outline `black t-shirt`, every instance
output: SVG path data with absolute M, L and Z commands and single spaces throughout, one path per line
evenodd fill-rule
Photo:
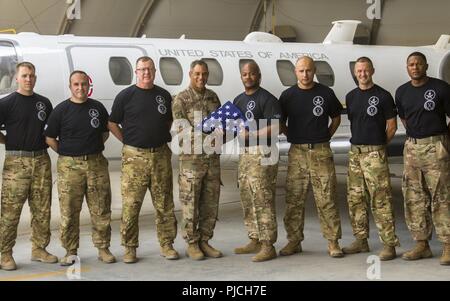
M 343 108 L 332 89 L 319 83 L 315 83 L 311 89 L 302 89 L 296 85 L 289 88 L 282 93 L 280 97 L 280 102 L 283 114 L 282 117 L 284 121 L 288 121 L 288 131 L 287 136 L 288 142 L 296 144 L 315 143 L 321 143 L 329 141 L 331 137 L 328 129 L 329 123 L 329 118 L 333 118 L 339 116 Z
M 108 113 L 103 104 L 98 101 L 88 98 L 86 102 L 80 104 L 75 103 L 68 99 L 57 105 L 48 119 L 44 134 L 45 136 L 59 139 L 58 154 L 66 156 L 78 156 L 98 153 L 104 150 L 103 133 L 107 132 Z
M 351 124 L 351 130 L 352 136 L 350 140 L 351 144 L 374 145 L 382 145 L 386 144 L 386 120 L 396 117 L 397 113 L 393 98 L 389 92 L 375 84 L 374 86 L 366 90 L 361 90 L 360 88 L 356 88 L 348 93 L 346 97 L 346 106 L 349 120 Z
M 260 87 L 256 92 L 251 95 L 247 95 L 245 92 L 239 95 L 234 99 L 233 104 L 237 106 L 245 117 L 248 122 L 254 121 L 256 125 L 256 129 L 260 129 L 260 125 L 264 128 L 265 126 L 258 121 L 262 119 L 266 119 L 267 121 L 266 125 L 269 126 L 271 119 L 281 119 L 281 108 L 279 102 L 276 97 L 266 90 Z M 270 146 L 270 137 L 267 137 L 267 142 Z M 253 131 L 255 128 L 253 126 Z M 258 141 L 259 144 L 259 138 Z
M 402 119 L 406 120 L 406 132 L 409 137 L 418 138 L 424 138 L 441 134 L 444 134 L 448 132 L 446 121 L 446 115 L 450 117 L 450 87 L 445 81 L 430 77 L 428 81 L 423 85 L 419 87 L 415 87 L 409 82 L 405 83 L 397 89 L 395 98 L 399 116 Z
M 6 150 L 14 150 L 35 151 L 45 149 L 48 147 L 45 141 L 45 137 L 43 134 L 44 127 L 49 116 L 52 111 L 52 104 L 47 98 L 35 93 L 31 96 L 27 96 L 15 92 L 0 100 L 0 124 L 5 124 L 6 134 Z
M 172 119 L 172 110 L 171 108 L 172 98 L 168 91 L 156 85 L 151 89 L 142 89 L 134 85 L 120 92 L 116 97 L 114 102 L 109 120 L 114 123 L 121 124 L 123 132 L 123 143 L 131 146 L 143 148 L 152 148 L 159 147 L 167 142 L 171 141 L 170 126 Z

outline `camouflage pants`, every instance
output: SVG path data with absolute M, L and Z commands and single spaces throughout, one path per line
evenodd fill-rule
M 100 248 L 106 248 L 110 246 L 111 230 L 110 224 L 111 218 L 111 196 L 110 181 L 108 169 L 108 162 L 102 154 L 96 155 L 89 155 L 88 159 L 80 157 L 59 156 L 57 164 L 58 178 L 58 189 L 61 217 L 60 231 L 62 246 L 67 250 L 76 250 L 79 246 L 79 239 L 80 227 L 79 218 L 82 207 L 83 198 L 86 197 L 86 201 L 89 209 L 92 223 L 92 239 L 95 247 Z
M 206 156 L 208 157 L 186 160 L 180 160 L 179 181 L 179 198 L 182 205 L 183 215 L 183 220 L 182 227 L 183 237 L 187 243 L 192 243 L 200 241 L 207 241 L 213 237 L 213 233 L 218 214 L 219 199 L 220 193 L 220 160 L 218 155 Z
M 379 232 L 379 236 L 382 243 L 389 246 L 399 246 L 399 241 L 395 233 L 395 228 L 394 213 L 389 171 L 385 147 L 381 146 L 353 146 L 349 153 L 349 161 L 347 183 L 347 197 L 349 208 L 349 212 L 354 236 L 359 239 L 365 239 L 369 237 L 369 205 L 373 214 L 375 222 Z
M 177 233 L 177 221 L 174 213 L 173 190 L 173 184 L 171 158 L 172 153 L 167 145 L 164 145 L 152 152 L 148 149 L 141 149 L 124 145 L 122 153 L 122 168 L 121 187 L 123 204 L 121 229 L 122 243 L 123 246 L 134 247 L 139 247 L 139 227 L 138 225 L 139 215 L 147 189 L 150 190 L 151 196 L 156 215 L 156 227 L 158 239 L 161 246 L 173 243 Z
M 49 244 L 51 234 L 50 229 L 52 180 L 50 159 L 48 154 L 35 157 L 23 157 L 6 155 L 3 171 L 3 177 L 1 199 L 1 219 L 0 223 L 1 243 L 1 252 L 7 252 L 12 250 L 17 236 L 17 230 L 22 209 L 24 204 L 27 199 L 30 207 L 32 233 L 31 240 L 34 246 L 44 248 Z
M 278 168 L 278 163 L 271 165 L 261 165 L 261 160 L 265 156 L 261 154 L 246 154 L 240 154 L 239 165 L 239 183 L 241 200 L 244 217 L 244 222 L 248 232 L 248 238 L 255 239 L 262 241 L 269 241 L 273 244 L 277 239 L 277 227 L 275 203 L 276 180 Z
M 444 140 L 425 144 L 415 144 L 408 140 L 405 144 L 404 153 L 404 170 L 402 187 L 404 199 L 406 222 L 414 240 L 426 240 L 431 239 L 432 229 L 433 223 L 435 227 L 438 239 L 444 243 L 450 243 L 450 158 L 449 154 L 450 148 L 450 142 L 448 136 Z
M 289 151 L 288 158 L 287 186 L 286 199 L 286 211 L 284 219 L 284 223 L 287 233 L 287 237 L 289 241 L 301 241 L 305 238 L 303 233 L 304 225 L 304 207 L 310 181 L 312 185 L 316 205 L 320 221 L 321 229 L 324 237 L 329 240 L 336 240 L 341 238 L 341 226 L 337 202 L 336 188 L 337 184 L 333 155 L 328 143 L 324 144 L 314 145 L 314 149 L 309 149 L 308 145 L 298 144 L 292 144 Z

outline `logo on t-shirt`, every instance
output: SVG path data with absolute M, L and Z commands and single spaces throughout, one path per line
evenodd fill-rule
M 165 104 L 165 100 L 163 96 L 159 95 L 157 96 L 156 97 L 156 102 L 159 104 Z
M 252 100 L 248 102 L 247 107 L 247 112 L 246 110 L 245 115 L 246 119 L 250 121 L 254 119 L 254 113 L 252 112 L 253 110 L 256 106 L 256 104 L 254 100 Z
M 165 113 L 166 115 L 167 110 L 166 106 L 164 104 L 160 104 L 159 103 L 158 108 L 159 113 L 164 115 Z
M 99 113 L 97 109 L 90 109 L 89 112 L 89 116 L 93 119 L 91 119 L 90 123 L 93 128 L 98 128 L 100 124 L 100 120 L 98 118 L 100 114 Z
M 90 109 L 89 112 L 89 116 L 92 118 L 97 118 L 99 117 L 99 113 L 98 110 L 94 109 Z
M 373 116 L 377 114 L 378 110 L 378 108 L 376 107 L 379 103 L 379 98 L 376 96 L 371 96 L 368 101 L 369 105 L 369 106 L 367 109 L 367 113 L 369 116 Z
M 37 116 L 40 121 L 44 121 L 46 118 L 46 113 L 45 111 L 46 107 L 44 103 L 39 101 L 39 102 L 36 103 L 36 108 L 38 111 Z
M 319 96 L 317 96 L 313 98 L 313 104 L 316 106 L 321 106 L 324 104 L 324 100 L 323 97 Z
M 251 100 L 247 105 L 247 110 L 252 111 L 256 106 L 256 104 L 254 100 Z
M 37 116 L 40 121 L 45 121 L 46 117 L 46 112 L 44 111 L 38 111 Z
M 165 115 L 167 111 L 167 107 L 165 105 L 165 98 L 163 96 L 159 95 L 155 97 L 155 99 L 158 104 L 158 109 L 159 113 Z
M 36 108 L 38 111 L 42 111 L 46 109 L 46 107 L 44 103 L 39 101 L 39 102 L 36 103 Z
M 313 103 L 314 107 L 313 110 L 313 114 L 318 117 L 322 115 L 324 111 L 322 105 L 324 104 L 324 100 L 322 96 L 315 96 L 313 99 Z
M 433 90 L 427 90 L 424 95 L 424 97 L 426 101 L 424 104 L 424 109 L 428 111 L 433 111 L 435 108 L 435 104 L 434 100 L 436 96 L 436 92 Z
M 376 96 L 372 96 L 371 98 L 370 96 L 368 103 L 369 101 L 369 105 L 373 106 L 377 106 L 379 103 L 379 98 Z
M 377 114 L 378 110 L 376 106 L 369 106 L 367 109 L 367 114 L 371 116 L 373 116 Z

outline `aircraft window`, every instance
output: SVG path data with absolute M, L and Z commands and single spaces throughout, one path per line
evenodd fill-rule
M 241 69 L 241 68 L 246 64 L 251 62 L 256 63 L 253 59 L 241 59 L 239 62 L 239 73 Z
M 333 70 L 327 61 L 315 61 L 316 71 L 316 75 L 318 82 L 329 87 L 333 86 L 334 84 L 335 79 Z
M 277 72 L 280 79 L 280 80 L 284 86 L 292 86 L 297 84 L 297 78 L 295 74 L 295 67 L 293 63 L 291 61 L 287 60 L 277 60 L 276 64 L 277 66 Z
M 221 66 L 217 60 L 215 59 L 206 58 L 202 58 L 203 62 L 204 60 L 208 66 L 209 74 L 207 83 L 208 85 L 217 86 L 221 85 L 223 81 L 223 71 Z
M 164 82 L 168 85 L 180 85 L 182 82 L 183 75 L 183 71 L 181 66 L 179 62 L 176 58 L 168 57 L 162 57 L 160 60 L 160 71 Z
M 15 68 L 18 61 L 17 55 L 15 51 L 14 47 L 11 43 L 5 42 L 0 41 L 0 94 L 6 94 L 11 92 L 15 90 L 15 82 L 14 78 L 15 74 Z
M 445 60 L 442 71 L 443 72 L 442 77 L 443 80 L 450 84 L 450 56 L 449 54 L 446 58 L 446 62 Z
M 352 61 L 350 62 L 349 63 L 350 73 L 356 85 L 358 85 L 358 82 L 356 77 L 354 73 L 354 69 L 356 62 L 357 61 Z
M 111 77 L 115 85 L 130 85 L 133 79 L 133 71 L 132 66 L 129 61 L 126 57 L 111 57 L 109 61 L 109 69 Z

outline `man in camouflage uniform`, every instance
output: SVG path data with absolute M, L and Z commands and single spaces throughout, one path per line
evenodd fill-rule
M 390 260 L 396 257 L 395 247 L 400 245 L 395 232 L 394 211 L 386 150 L 386 146 L 393 137 L 397 128 L 396 117 L 396 110 L 393 99 L 390 93 L 372 82 L 372 76 L 374 72 L 372 61 L 366 57 L 361 57 L 355 62 L 354 73 L 359 86 L 346 95 L 346 107 L 351 126 L 351 148 L 349 152 L 348 178 L 347 180 L 349 212 L 354 235 L 356 239 L 349 247 L 343 247 L 343 253 L 350 254 L 369 251 L 368 239 L 369 235 L 369 207 L 371 208 L 381 241 L 384 247 L 379 256 L 381 260 Z
M 152 200 L 156 213 L 156 224 L 157 234 L 160 246 L 160 255 L 169 260 L 179 259 L 179 255 L 173 247 L 173 243 L 177 233 L 177 223 L 174 211 L 173 194 L 173 182 L 171 158 L 172 154 L 167 144 L 171 140 L 170 131 L 172 120 L 171 105 L 172 97 L 166 90 L 154 84 L 156 70 L 152 58 L 144 56 L 138 59 L 136 63 L 136 71 L 137 83 L 125 89 L 118 94 L 114 102 L 109 122 L 109 127 L 112 133 L 124 144 L 122 152 L 122 168 L 121 187 L 123 208 L 121 228 L 122 244 L 125 248 L 124 263 L 137 263 L 136 249 L 139 245 L 139 214 L 147 189 L 150 190 Z
M 70 76 L 69 81 L 71 93 L 71 97 L 57 105 L 48 119 L 44 133 L 48 145 L 59 154 L 57 165 L 58 179 L 58 189 L 61 217 L 60 229 L 62 246 L 66 249 L 66 254 L 60 261 L 62 266 L 72 265 L 74 256 L 76 256 L 79 245 L 79 235 L 80 229 L 79 218 L 84 197 L 86 197 L 92 223 L 92 239 L 94 244 L 98 249 L 98 259 L 105 263 L 115 263 L 115 258 L 109 250 L 111 234 L 111 193 L 107 159 L 103 156 L 104 144 L 109 135 L 107 127 L 108 114 L 102 103 L 88 97 L 89 86 L 88 75 L 82 71 L 73 71 Z
M 174 121 L 182 119 L 187 120 L 192 127 L 191 140 L 183 143 L 190 143 L 190 154 L 180 154 L 179 183 L 179 198 L 182 204 L 183 216 L 183 222 L 182 226 L 183 236 L 188 245 L 187 254 L 191 259 L 202 260 L 205 256 L 216 258 L 221 257 L 222 253 L 209 245 L 208 241 L 213 237 L 213 232 L 218 214 L 220 187 L 220 157 L 218 153 L 207 154 L 202 150 L 198 154 L 194 143 L 195 135 L 201 135 L 200 142 L 203 142 L 207 136 L 200 131 L 194 131 L 197 126 L 196 122 L 200 121 L 221 106 L 220 101 L 216 93 L 206 88 L 209 73 L 207 64 L 201 60 L 197 60 L 191 63 L 189 75 L 190 79 L 190 86 L 175 97 L 172 108 Z M 194 113 L 202 115 L 200 120 L 194 120 Z
M 427 76 L 428 65 L 425 55 L 419 52 L 414 52 L 407 57 L 407 70 L 411 80 L 399 87 L 396 92 L 396 103 L 401 120 L 405 127 L 408 138 L 404 148 L 404 170 L 402 186 L 404 199 L 406 222 L 416 244 L 413 249 L 403 254 L 402 258 L 406 260 L 415 260 L 434 256 L 427 241 L 431 239 L 433 223 L 435 227 L 438 239 L 444 244 L 443 252 L 439 262 L 443 265 L 450 265 L 450 146 L 449 130 L 450 126 L 446 122 L 446 116 L 450 116 L 450 88 L 447 82 Z
M 50 241 L 51 193 L 52 187 L 51 164 L 44 138 L 43 133 L 45 123 L 52 110 L 52 106 L 49 100 L 33 91 L 36 81 L 35 69 L 34 65 L 28 62 L 22 62 L 16 66 L 16 79 L 18 86 L 18 90 L 0 101 L 0 123 L 5 125 L 7 135 L 0 133 L 0 143 L 6 145 L 2 184 L 0 234 L 1 232 L 1 268 L 8 271 L 17 269 L 12 253 L 16 238 L 19 220 L 24 203 L 28 199 L 31 212 L 32 240 L 32 249 L 31 260 L 54 264 L 58 261 L 57 257 L 49 253 L 45 249 Z
M 280 97 L 280 102 L 283 113 L 283 122 L 288 122 L 288 127 L 282 124 L 287 134 L 287 138 L 291 145 L 288 156 L 288 162 L 286 202 L 286 210 L 284 222 L 287 233 L 288 243 L 279 253 L 283 256 L 292 255 L 302 251 L 301 242 L 304 238 L 303 232 L 304 224 L 304 206 L 310 182 L 311 183 L 318 212 L 323 235 L 328 241 L 328 252 L 331 257 L 342 257 L 343 253 L 339 246 L 338 241 L 341 237 L 341 227 L 337 201 L 336 189 L 337 183 L 333 156 L 329 141 L 339 126 L 342 106 L 331 89 L 319 83 L 313 81 L 316 68 L 313 60 L 309 57 L 302 57 L 297 60 L 295 72 L 299 83 L 284 91 Z
M 239 185 L 244 217 L 244 222 L 247 228 L 250 241 L 247 245 L 235 249 L 236 254 L 258 253 L 252 259 L 255 263 L 276 258 L 276 252 L 273 246 L 277 238 L 277 227 L 275 203 L 276 180 L 278 168 L 278 155 L 275 162 L 264 162 L 268 159 L 262 148 L 263 144 L 261 138 L 270 138 L 273 130 L 278 133 L 278 126 L 269 122 L 273 119 L 279 119 L 281 115 L 281 109 L 277 99 L 266 90 L 260 87 L 261 73 L 258 65 L 254 61 L 243 65 L 240 72 L 245 91 L 235 98 L 234 103 L 245 115 L 248 123 L 254 123 L 249 130 L 242 131 L 242 141 L 244 153 L 240 154 L 239 163 Z M 266 126 L 257 124 L 262 118 L 269 121 Z

